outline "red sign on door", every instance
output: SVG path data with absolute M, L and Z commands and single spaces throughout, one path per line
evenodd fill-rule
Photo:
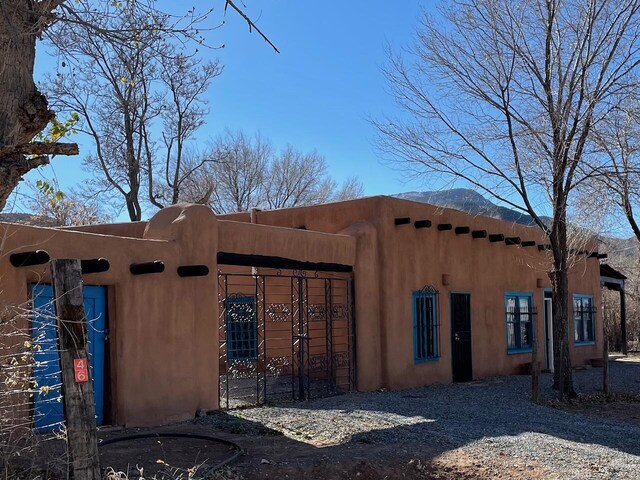
M 87 382 L 89 379 L 87 362 L 87 358 L 78 358 L 74 360 L 74 366 L 75 382 L 80 383 Z

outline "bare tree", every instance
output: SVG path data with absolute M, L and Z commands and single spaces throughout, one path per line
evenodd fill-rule
M 81 26 L 91 33 L 96 42 L 106 41 L 124 44 L 139 41 L 143 33 L 159 33 L 184 41 L 204 42 L 200 32 L 211 11 L 199 13 L 192 9 L 178 17 L 161 12 L 153 0 L 141 0 L 133 2 L 114 2 L 110 0 L 41 0 L 3 0 L 0 4 L 0 128 L 0 210 L 4 208 L 7 199 L 25 173 L 49 162 L 48 154 L 77 154 L 77 145 L 60 145 L 56 146 L 30 143 L 55 115 L 49 107 L 47 99 L 37 88 L 33 78 L 36 46 L 40 39 L 59 41 L 58 46 L 70 46 L 70 40 L 65 34 L 67 28 Z M 135 17 L 147 19 L 133 29 L 121 29 L 104 23 L 106 19 L 117 19 L 124 12 L 136 12 Z M 258 33 L 278 53 L 276 47 L 233 0 L 219 0 L 226 10 L 229 6 L 246 21 L 250 29 Z M 162 25 L 154 24 L 157 19 L 163 19 Z
M 136 40 L 128 43 L 96 41 L 86 27 L 65 28 L 65 38 L 72 36 L 74 41 L 65 50 L 71 68 L 69 74 L 59 74 L 51 83 L 50 95 L 59 109 L 79 112 L 82 119 L 80 129 L 91 136 L 96 148 L 95 154 L 85 157 L 85 163 L 94 173 L 91 185 L 101 194 L 110 193 L 121 197 L 132 221 L 141 220 L 145 197 L 154 206 L 160 208 L 177 202 L 183 182 L 192 171 L 183 168 L 183 154 L 186 144 L 203 123 L 207 112 L 203 97 L 213 78 L 222 72 L 218 62 L 203 62 L 195 57 L 186 55 L 159 32 L 139 30 L 135 35 Z M 115 29 L 128 29 L 134 31 L 148 19 L 131 16 L 137 12 L 127 12 L 114 20 L 109 20 L 108 25 Z M 166 20 L 160 18 L 153 22 L 161 27 Z
M 253 207 L 276 209 L 323 203 L 336 200 L 345 200 L 362 196 L 363 190 L 362 183 L 355 177 L 349 178 L 341 186 L 329 175 L 326 159 L 316 151 L 304 153 L 289 145 L 277 153 L 269 142 L 256 135 L 253 139 L 241 132 L 226 131 L 214 144 L 209 153 L 191 158 L 188 162 L 201 167 L 196 170 L 191 166 L 192 174 L 181 200 L 202 203 L 209 203 L 216 213 L 247 211 Z
M 100 203 L 72 190 L 68 193 L 61 191 L 57 182 L 50 182 L 40 180 L 31 188 L 32 192 L 26 203 L 37 217 L 44 218 L 51 221 L 54 226 L 67 226 L 86 225 L 109 222 L 111 218 L 109 214 L 105 212 Z
M 613 107 L 613 100 L 636 93 L 640 23 L 640 3 L 635 0 L 529 0 L 518 2 L 506 0 L 450 0 L 441 3 L 441 20 L 424 15 L 419 29 L 415 46 L 403 55 L 390 55 L 390 64 L 386 72 L 391 92 L 406 115 L 401 119 L 389 118 L 375 122 L 380 134 L 380 146 L 394 158 L 421 174 L 426 172 L 464 181 L 507 205 L 530 215 L 550 240 L 552 259 L 551 279 L 553 288 L 555 383 L 561 394 L 574 395 L 568 342 L 568 271 L 571 263 L 567 217 L 576 191 L 603 168 L 602 158 L 592 153 L 594 132 Z M 540 216 L 546 210 L 553 212 L 548 224 Z
M 354 199 L 359 198 L 364 196 L 364 187 L 361 181 L 357 177 L 353 176 L 346 179 L 343 184 L 339 186 L 335 192 L 334 192 L 332 200 L 335 201 L 341 201 Z
M 213 79 L 222 73 L 222 68 L 217 61 L 203 63 L 199 60 L 178 53 L 160 57 L 160 80 L 168 101 L 162 105 L 161 116 L 163 126 L 162 141 L 164 148 L 164 162 L 158 162 L 162 170 L 163 182 L 154 181 L 153 171 L 158 167 L 154 163 L 154 155 L 147 153 L 148 164 L 147 165 L 150 202 L 159 208 L 176 203 L 180 200 L 183 184 L 210 159 L 206 156 L 194 164 L 185 164 L 183 157 L 187 142 L 204 123 L 206 113 L 206 103 L 202 97 Z
M 593 187 L 590 194 L 613 202 L 624 216 L 636 239 L 640 242 L 640 226 L 636 215 L 637 209 L 640 204 L 640 110 L 637 97 L 631 98 L 622 98 L 603 120 L 601 126 L 596 133 L 596 151 L 609 161 L 609 165 L 606 171 L 596 177 L 590 184 Z
M 253 139 L 241 132 L 235 132 L 227 131 L 222 137 L 217 140 L 212 151 L 207 156 L 212 159 L 210 173 L 210 183 L 214 188 L 210 203 L 216 213 L 246 211 L 259 204 L 263 194 L 264 177 L 272 151 L 272 145 L 257 133 Z
M 157 32 L 143 30 L 136 34 L 139 40 L 124 43 L 118 42 L 110 43 L 94 37 L 91 31 L 82 26 L 67 27 L 60 33 L 69 44 L 66 50 L 66 57 L 70 63 L 69 73 L 59 74 L 51 79 L 49 95 L 54 98 L 54 107 L 65 112 L 78 112 L 81 118 L 78 130 L 89 135 L 95 144 L 95 154 L 85 156 L 85 163 L 93 173 L 92 185 L 98 192 L 121 195 L 131 221 L 141 220 L 143 208 L 141 196 L 147 159 L 153 153 L 148 134 L 151 121 L 159 115 L 161 98 L 152 88 L 153 79 L 159 74 L 153 53 L 162 45 L 161 35 Z M 117 30 L 135 30 L 142 20 L 134 16 L 137 12 L 133 10 L 113 19 L 108 18 L 102 27 Z
M 316 151 L 305 153 L 295 149 L 289 145 L 272 160 L 264 182 L 264 199 L 267 207 L 272 209 L 298 206 L 307 204 L 322 203 L 329 201 L 335 188 L 335 183 L 327 174 L 327 164 L 325 158 Z
M 264 203 L 267 208 L 287 208 L 304 205 L 319 204 L 337 200 L 345 200 L 359 197 L 363 195 L 363 188 L 361 182 L 355 177 L 350 177 L 341 187 L 329 175 L 326 159 L 316 151 L 305 153 L 295 149 L 289 145 L 272 160 L 264 182 Z

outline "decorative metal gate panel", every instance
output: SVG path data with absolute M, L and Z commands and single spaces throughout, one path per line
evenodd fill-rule
M 220 404 L 222 408 L 235 408 L 244 406 L 314 398 L 353 391 L 355 384 L 352 279 L 341 274 L 309 274 L 304 271 L 293 271 L 290 275 L 279 272 L 271 274 L 219 273 L 219 277 Z

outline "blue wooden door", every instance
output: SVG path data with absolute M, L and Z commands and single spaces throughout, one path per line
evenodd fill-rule
M 32 321 L 32 337 L 36 347 L 34 353 L 34 377 L 37 384 L 34 400 L 34 418 L 36 430 L 49 430 L 55 428 L 64 418 L 63 409 L 60 394 L 61 381 L 58 350 L 55 311 L 53 303 L 53 293 L 51 285 L 33 284 L 32 293 L 35 315 Z M 101 286 L 84 286 L 83 291 L 85 314 L 87 321 L 88 347 L 96 408 L 95 410 L 97 425 L 101 425 L 103 420 L 104 380 L 104 373 L 106 322 L 106 288 Z

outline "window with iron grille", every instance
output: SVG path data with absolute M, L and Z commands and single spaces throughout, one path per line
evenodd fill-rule
M 240 296 L 226 299 L 226 326 L 227 348 L 227 356 L 228 360 L 236 360 L 253 361 L 257 360 L 257 344 L 258 346 L 257 331 L 256 302 L 254 296 Z
M 592 296 L 586 295 L 573 295 L 573 302 L 574 334 L 574 343 L 578 345 L 581 344 L 593 344 L 595 340 L 594 318 L 595 310 L 593 306 L 593 301 Z
M 517 292 L 505 294 L 505 308 L 508 352 L 515 353 L 531 351 L 532 335 L 532 319 L 533 313 L 531 293 L 520 293 Z
M 413 293 L 413 316 L 414 350 L 414 359 L 416 363 L 438 359 L 439 355 L 438 332 L 437 309 L 437 293 L 429 291 L 417 291 Z

